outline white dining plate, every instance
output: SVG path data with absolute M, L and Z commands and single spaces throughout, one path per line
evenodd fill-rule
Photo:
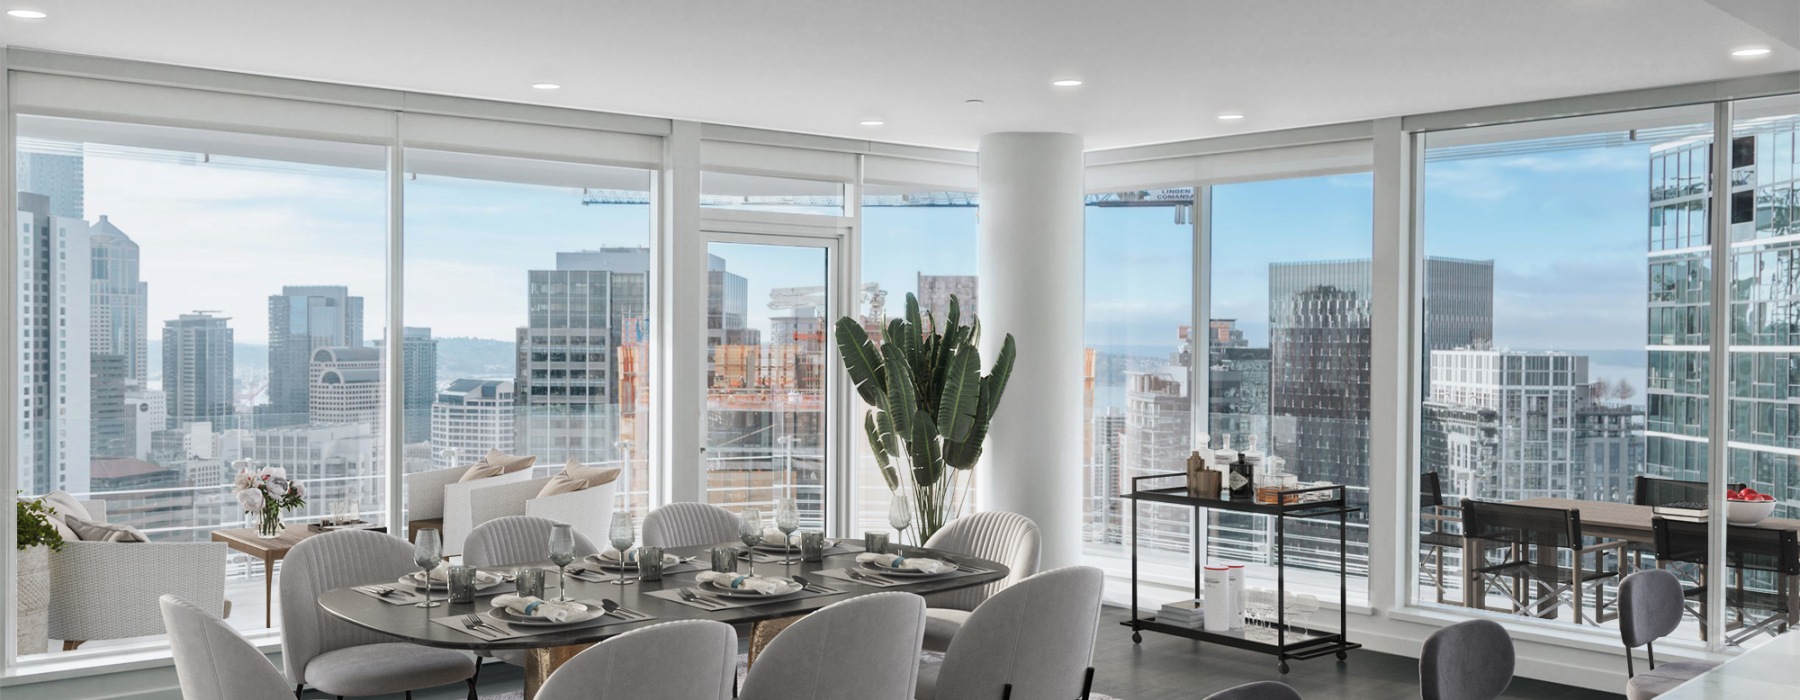
M 805 588 L 798 583 L 790 581 L 782 581 L 789 589 L 779 593 L 764 594 L 753 590 L 735 589 L 727 587 L 718 586 L 710 582 L 704 582 L 699 585 L 700 589 L 709 594 L 729 598 L 776 598 L 802 592 Z
M 601 568 L 611 570 L 625 570 L 634 571 L 638 569 L 638 561 L 623 562 L 600 555 L 589 555 L 584 561 L 590 562 Z M 668 568 L 680 564 L 680 558 L 674 555 L 665 553 L 663 557 L 663 567 Z
M 584 610 L 573 615 L 567 620 L 560 622 L 554 622 L 546 619 L 519 615 L 512 613 L 510 609 L 500 606 L 493 607 L 489 612 L 494 618 L 512 625 L 545 627 L 550 626 L 572 625 L 595 620 L 605 615 L 605 610 L 601 606 L 586 602 L 572 601 L 584 605 Z
M 957 571 L 958 567 L 953 564 L 949 564 L 949 569 L 935 573 L 926 573 L 911 569 L 890 567 L 870 562 L 860 562 L 859 567 L 867 572 L 876 573 L 884 576 L 905 577 L 929 577 L 946 575 Z

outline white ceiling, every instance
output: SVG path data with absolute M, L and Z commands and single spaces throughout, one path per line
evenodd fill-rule
M 0 7 L 45 10 L 44 21 L 0 17 L 0 40 L 9 45 L 311 79 L 937 146 L 972 148 L 983 133 L 1008 130 L 1068 131 L 1084 134 L 1089 148 L 1103 148 L 1699 81 L 1800 69 L 1800 49 L 1789 43 L 1800 28 L 1753 26 L 1767 16 L 1785 24 L 1795 0 L 1114 0 L 1106 2 L 1067 0 L 472 0 L 0 0 Z M 1774 53 L 1754 61 L 1732 58 L 1732 48 L 1767 45 Z M 1049 81 L 1068 76 L 1087 81 L 1077 89 L 1052 88 Z M 564 85 L 553 93 L 528 87 L 542 80 Z M 1231 110 L 1249 117 L 1221 123 L 1215 116 Z M 858 126 L 863 119 L 885 119 L 882 127 Z

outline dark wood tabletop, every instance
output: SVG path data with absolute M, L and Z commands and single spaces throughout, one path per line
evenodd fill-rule
M 818 575 L 818 571 L 856 566 L 856 552 L 826 556 L 822 562 L 802 562 L 789 565 L 758 563 L 754 569 L 759 575 L 804 576 L 813 582 L 841 591 L 837 594 L 776 601 L 746 607 L 709 611 L 648 595 L 653 592 L 695 585 L 698 571 L 669 574 L 662 581 L 619 586 L 610 582 L 598 583 L 569 579 L 569 598 L 584 600 L 612 599 L 624 607 L 655 616 L 652 620 L 550 631 L 543 634 L 503 640 L 485 640 L 430 621 L 435 618 L 489 611 L 494 596 L 479 596 L 473 604 L 446 604 L 432 609 L 390 604 L 347 588 L 330 590 L 318 598 L 319 605 L 329 614 L 359 626 L 427 646 L 472 650 L 532 649 L 594 643 L 641 627 L 677 620 L 700 619 L 736 624 L 802 615 L 856 596 L 886 591 L 900 591 L 923 594 L 980 586 L 1009 576 L 1008 568 L 997 562 L 950 553 L 959 566 L 987 569 L 987 573 L 932 579 L 921 579 L 886 588 L 863 585 Z M 669 554 L 698 557 L 695 561 L 704 564 L 708 546 L 668 549 Z M 936 552 L 908 547 L 928 557 Z M 552 570 L 547 578 L 553 587 L 556 576 Z M 740 572 L 748 571 L 740 561 Z M 509 570 L 516 567 L 492 567 Z
M 1511 502 L 1518 505 L 1579 510 L 1583 534 L 1603 536 L 1640 542 L 1650 542 L 1653 538 L 1653 508 L 1648 506 L 1611 502 L 1556 498 L 1535 498 Z M 1800 531 L 1800 520 L 1780 518 L 1768 518 L 1753 526 L 1731 526 Z

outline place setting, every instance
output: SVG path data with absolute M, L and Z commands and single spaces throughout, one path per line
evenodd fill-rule
M 818 571 L 821 576 L 865 585 L 884 588 L 918 583 L 922 580 L 933 580 L 988 573 L 987 569 L 964 567 L 947 557 L 909 557 L 896 553 L 865 552 L 856 556 L 856 566 Z
M 571 629 L 648 621 L 657 618 L 644 612 L 622 607 L 612 600 L 547 600 L 541 597 L 515 594 L 504 594 L 493 599 L 488 611 L 433 617 L 432 622 L 489 641 L 497 641 L 550 633 Z

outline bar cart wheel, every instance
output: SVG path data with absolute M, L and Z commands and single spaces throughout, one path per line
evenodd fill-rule
M 1347 651 L 1341 649 L 1336 652 L 1336 657 L 1340 662 L 1347 660 Z
M 1141 632 L 1134 630 L 1132 634 L 1132 641 L 1136 644 L 1141 644 L 1142 640 Z
M 1290 670 L 1290 667 L 1287 661 L 1285 659 L 1278 662 L 1278 669 L 1281 674 L 1288 674 Z

